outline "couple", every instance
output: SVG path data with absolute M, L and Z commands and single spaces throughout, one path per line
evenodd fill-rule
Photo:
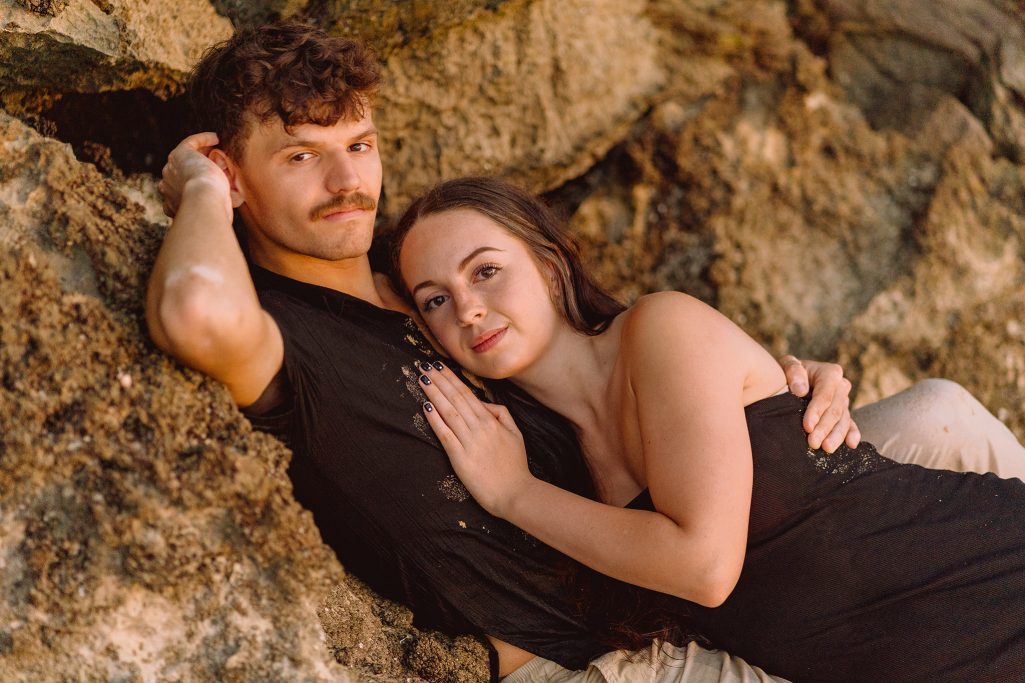
M 799 404 L 786 394 L 760 401 L 785 385 L 781 369 L 717 314 L 680 295 L 656 295 L 625 314 L 595 289 L 563 314 L 552 306 L 578 293 L 581 280 L 552 275 L 572 266 L 571 250 L 549 253 L 547 271 L 527 252 L 527 285 L 496 311 L 524 312 L 523 356 L 495 369 L 480 360 L 521 334 L 518 328 L 459 347 L 462 328 L 451 315 L 465 274 L 444 269 L 467 243 L 450 241 L 447 231 L 510 237 L 500 215 L 482 224 L 486 206 L 434 209 L 424 202 L 410 220 L 398 262 L 443 345 L 482 374 L 517 378 L 525 360 L 545 355 L 537 342 L 565 337 L 568 321 L 582 321 L 597 377 L 575 377 L 574 388 L 605 377 L 610 423 L 561 405 L 541 374 L 511 387 L 500 385 L 520 423 L 530 460 L 529 479 L 521 452 L 467 437 L 467 420 L 494 416 L 486 429 L 515 447 L 517 433 L 502 411 L 469 400 L 448 369 L 416 370 L 438 357 L 384 278 L 372 272 L 367 261 L 382 173 L 370 105 L 380 80 L 372 57 L 358 45 L 296 24 L 245 30 L 206 55 L 194 73 L 189 95 L 207 133 L 189 137 L 171 154 L 162 183 L 168 211 L 177 214 L 156 262 L 147 297 L 147 320 L 154 342 L 181 360 L 223 382 L 256 425 L 282 438 L 295 452 L 289 471 L 296 493 L 344 564 L 382 594 L 412 606 L 419 626 L 490 636 L 495 674 L 573 680 L 757 680 L 766 674 L 725 653 L 663 645 L 662 668 L 620 652 L 601 655 L 622 636 L 674 626 L 711 639 L 797 678 L 865 678 L 880 637 L 861 620 L 849 634 L 853 668 L 842 671 L 823 659 L 813 636 L 834 637 L 849 615 L 814 611 L 851 595 L 823 593 L 822 575 L 815 575 L 816 605 L 799 591 L 777 589 L 825 568 L 874 587 L 892 588 L 903 571 L 911 601 L 929 582 L 959 598 L 970 577 L 907 575 L 920 565 L 892 563 L 904 547 L 881 538 L 870 558 L 843 544 L 843 558 L 815 555 L 863 529 L 829 527 L 835 520 L 806 501 L 841 497 L 848 525 L 873 524 L 893 506 L 906 510 L 911 488 L 889 488 L 908 472 L 859 449 L 836 457 L 806 450 Z M 889 679 L 939 666 L 949 679 L 966 677 L 931 650 L 916 649 L 926 637 L 948 646 L 942 653 L 999 673 L 1003 654 L 968 652 L 952 633 L 916 633 L 908 624 L 926 616 L 888 608 L 898 622 L 873 624 L 877 629 L 908 628 L 909 646 L 885 642 L 888 668 L 899 650 L 909 662 Z M 959 568 L 978 535 L 1014 546 L 1014 532 L 952 528 L 937 521 L 904 530 L 913 549 L 954 547 L 948 557 Z M 817 421 L 833 393 L 844 406 L 847 392 L 827 367 L 810 366 L 828 379 L 804 419 L 813 445 L 857 444 L 858 434 L 847 418 Z M 703 347 L 695 333 L 622 347 L 629 335 L 662 334 L 682 307 L 705 325 L 701 333 L 744 361 L 733 370 L 710 366 L 688 352 Z M 523 524 L 530 535 L 479 507 L 458 484 L 431 428 L 438 428 L 460 475 L 485 504 Z M 776 468 L 798 458 L 814 465 L 798 474 L 776 469 L 760 482 L 758 454 L 765 443 L 778 450 Z M 611 362 L 623 348 L 633 348 L 629 370 L 652 380 L 650 397 L 613 383 L 634 380 Z M 504 483 L 472 472 L 481 447 L 513 475 Z M 684 385 L 660 374 L 661 344 L 680 351 L 675 371 L 697 373 Z M 1002 486 L 992 477 L 963 478 L 932 473 L 959 491 Z M 539 513 L 578 524 L 569 538 L 521 516 Z M 977 626 L 979 646 L 1015 650 L 1013 637 Z M 987 584 L 977 607 L 991 629 L 996 601 L 1008 594 Z M 522 510 L 504 486 L 514 482 L 547 507 Z M 1008 442 L 988 420 L 973 432 L 972 441 Z M 1003 550 L 992 545 L 978 571 L 1000 573 Z M 477 283 L 499 281 L 504 270 L 474 262 Z M 628 520 L 613 537 L 592 527 L 608 515 Z M 539 481 L 545 480 L 615 505 L 573 498 Z M 687 456 L 691 469 L 652 453 L 669 448 Z M 231 228 L 236 207 L 243 226 L 245 252 Z M 857 574 L 868 560 L 886 582 Z M 685 447 L 672 439 L 678 428 L 697 440 Z M 702 557 L 679 549 L 699 538 Z M 567 554 L 620 580 L 592 574 Z M 1003 620 L 1020 618 L 1020 595 Z M 855 488 L 876 507 L 858 509 Z M 745 583 L 752 558 L 760 584 Z M 436 410 L 421 413 L 424 389 Z M 957 619 L 973 625 L 975 604 Z M 693 414 L 672 413 L 700 400 Z M 729 486 L 715 471 L 729 466 Z M 418 259 L 416 244 L 436 257 Z M 626 549 L 643 561 L 622 562 Z M 605 618 L 597 606 L 612 597 Z M 802 628 L 803 643 L 786 640 Z M 821 519 L 823 537 L 809 535 Z M 639 523 L 647 539 L 631 534 Z

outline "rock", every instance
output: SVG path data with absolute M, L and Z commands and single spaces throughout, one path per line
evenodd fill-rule
M 8 116 L 0 113 L 0 446 L 0 629 L 5 635 L 0 677 L 4 681 L 56 680 L 347 681 L 356 678 L 331 661 L 315 613 L 332 588 L 346 580 L 331 552 L 322 543 L 310 516 L 295 503 L 285 471 L 289 455 L 279 443 L 250 429 L 221 387 L 173 363 L 147 341 L 140 314 L 144 282 L 165 223 L 152 221 L 153 209 L 139 204 L 147 191 L 118 185 L 73 158 L 67 145 L 44 138 Z
M 211 3 L 218 12 L 231 19 L 236 25 L 247 24 L 257 24 L 296 17 L 309 5 L 309 0 L 211 0 Z
M 582 205 L 573 225 L 584 233 L 601 232 L 583 225 L 593 206 L 619 202 L 633 214 L 608 224 L 604 237 L 591 241 L 604 280 L 626 299 L 657 289 L 682 289 L 711 302 L 777 353 L 797 350 L 815 357 L 830 357 L 845 325 L 900 273 L 908 254 L 907 236 L 937 174 L 933 164 L 896 135 L 875 133 L 826 77 L 823 64 L 796 41 L 780 3 L 722 2 L 700 31 L 692 27 L 693 59 L 729 61 L 734 73 L 723 82 L 701 91 L 671 83 L 637 138 L 625 143 L 619 161 Z M 697 11 L 691 3 L 661 3 L 665 23 L 697 24 L 689 19 Z M 747 47 L 722 47 L 728 36 L 745 36 Z M 598 217 L 623 216 L 623 211 L 604 208 Z
M 994 158 L 970 145 L 958 145 L 951 150 L 945 162 L 944 175 L 919 226 L 918 255 L 906 274 L 877 295 L 851 326 L 840 348 L 842 359 L 862 381 L 857 400 L 864 404 L 927 376 L 944 376 L 966 385 L 994 414 L 1003 412 L 1007 423 L 1021 438 L 1025 433 L 1025 419 L 1019 407 L 1025 402 L 1025 351 L 1020 324 L 1025 308 L 1025 168 Z
M 55 16 L 66 8 L 70 0 L 16 0 L 16 2 L 31 11 L 40 14 Z
M 550 189 L 582 173 L 603 155 L 645 110 L 647 99 L 657 91 L 664 77 L 657 60 L 657 34 L 640 0 L 536 0 L 509 4 L 498 13 L 481 13 L 475 20 L 428 36 L 390 54 L 386 62 L 386 85 L 379 98 L 378 123 L 384 133 L 382 150 L 389 173 L 386 183 L 388 214 L 399 213 L 413 197 L 441 180 L 463 175 L 498 174 L 536 191 Z
M 337 585 L 317 612 L 329 646 L 340 663 L 358 668 L 362 672 L 409 681 L 411 675 L 428 682 L 461 683 L 479 683 L 490 679 L 487 649 L 482 644 L 469 636 L 451 637 L 435 632 L 422 632 L 412 627 L 412 615 L 408 609 L 380 598 L 362 583 L 350 576 L 344 584 Z
M 1023 159 L 1022 135 L 1025 131 L 1025 117 L 1018 102 L 1025 93 L 1025 28 L 1018 9 L 993 0 L 909 0 L 899 3 L 879 3 L 868 0 L 827 0 L 821 4 L 833 31 L 829 37 L 829 64 L 835 78 L 876 127 L 891 127 L 911 135 L 918 133 L 918 123 L 928 108 L 928 101 L 941 101 L 940 93 L 964 102 L 978 119 L 988 123 L 988 131 L 1002 152 Z
M 375 0 L 331 0 L 313 4 L 306 0 L 213 0 L 214 7 L 238 24 L 250 24 L 284 18 L 305 19 L 334 33 L 359 37 L 386 56 L 413 40 L 439 34 L 458 24 L 467 24 L 478 20 L 481 15 L 497 13 L 514 0 L 449 0 L 445 2 L 424 2 L 420 0 L 392 0 L 386 3 Z
M 898 5 L 857 0 L 828 0 L 819 4 L 830 32 L 827 40 L 830 71 L 846 94 L 874 127 L 898 129 L 937 164 L 940 178 L 908 237 L 912 239 L 914 256 L 904 274 L 877 294 L 844 334 L 839 355 L 859 381 L 858 404 L 872 401 L 928 376 L 945 376 L 965 383 L 994 413 L 1001 414 L 1021 438 L 1025 433 L 1025 419 L 1021 415 L 1022 395 L 1020 366 L 1025 362 L 1025 348 L 1006 328 L 1020 318 L 1025 266 L 1020 210 L 1025 194 L 1022 172 L 1025 115 L 1020 104 L 1025 73 L 1025 32 L 1019 4 L 981 0 L 909 0 Z
M 143 88 L 164 97 L 180 92 L 188 71 L 207 46 L 231 36 L 232 29 L 229 20 L 219 16 L 205 0 L 111 0 L 101 3 L 90 0 L 66 0 L 62 3 L 36 4 L 47 12 L 31 11 L 13 0 L 0 0 L 0 90 L 10 102 L 16 92 L 45 89 L 56 92 L 95 92 Z
M 325 27 L 336 33 L 358 36 L 386 55 L 413 41 L 438 35 L 459 24 L 467 25 L 481 21 L 487 21 L 504 11 L 515 0 L 453 0 L 441 3 L 427 3 L 416 0 L 394 0 L 385 4 L 374 0 L 332 0 L 321 18 Z
M 1020 416 L 1023 352 L 1019 336 L 1006 331 L 1019 315 L 1025 262 L 1020 227 L 1025 191 L 1020 163 L 1001 144 L 994 121 L 951 94 L 968 83 L 959 66 L 988 63 L 972 46 L 999 45 L 1010 54 L 1025 44 L 1015 28 L 988 24 L 1002 43 L 980 29 L 959 43 L 960 18 L 950 8 L 914 22 L 900 14 L 900 26 L 872 23 L 869 34 L 916 29 L 940 47 L 917 47 L 911 38 L 888 46 L 906 62 L 883 71 L 902 74 L 899 125 L 876 127 L 881 110 L 867 108 L 858 88 L 871 89 L 876 72 L 865 52 L 851 83 L 830 80 L 837 63 L 817 58 L 794 32 L 779 3 L 657 1 L 658 25 L 673 27 L 678 42 L 663 45 L 663 59 L 676 74 L 686 59 L 719 63 L 725 80 L 704 89 L 677 78 L 670 79 L 652 112 L 612 154 L 583 178 L 551 194 L 554 200 L 573 211 L 572 222 L 602 280 L 625 300 L 659 289 L 683 289 L 715 305 L 773 351 L 823 359 L 839 357 L 858 386 L 858 403 L 875 400 L 930 375 L 948 376 L 964 384 L 1023 437 L 1025 424 Z M 816 40 L 834 47 L 823 51 L 832 61 L 863 24 L 831 15 Z M 1021 104 L 1007 101 L 1008 122 L 1021 114 Z M 886 4 L 864 3 L 882 13 Z

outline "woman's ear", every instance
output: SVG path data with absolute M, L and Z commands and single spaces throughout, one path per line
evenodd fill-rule
M 209 157 L 225 174 L 229 182 L 231 200 L 233 208 L 237 208 L 243 204 L 245 200 L 244 193 L 240 187 L 238 181 L 238 166 L 223 150 L 216 148 L 209 152 Z
M 569 274 L 569 268 L 564 256 L 561 253 L 556 255 L 557 261 L 547 261 L 542 264 L 541 271 L 547 282 L 550 296 L 554 304 L 558 307 L 562 305 L 566 294 L 563 290 L 563 284 L 564 278 L 568 278 Z

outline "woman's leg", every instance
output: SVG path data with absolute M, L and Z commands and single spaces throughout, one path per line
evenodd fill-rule
M 780 683 L 786 683 L 785 679 L 770 676 L 760 669 L 724 652 L 704 649 L 693 643 L 685 647 L 678 647 L 656 641 L 649 649 L 634 652 L 618 651 L 608 653 L 591 662 L 587 669 L 580 671 L 569 671 L 550 661 L 537 658 L 503 679 L 503 683 Z
M 1017 477 L 1025 481 L 1025 449 L 1008 429 L 966 390 L 955 382 L 941 379 L 926 379 L 899 393 L 855 410 L 852 415 L 865 440 L 871 443 L 884 455 L 896 461 L 915 464 L 935 469 L 994 473 L 1003 478 Z

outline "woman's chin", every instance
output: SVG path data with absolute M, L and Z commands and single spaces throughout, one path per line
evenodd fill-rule
M 463 367 L 478 377 L 491 380 L 499 380 L 508 379 L 514 374 L 507 368 L 505 368 L 498 364 L 485 362 L 478 358 L 471 358 L 462 363 Z

